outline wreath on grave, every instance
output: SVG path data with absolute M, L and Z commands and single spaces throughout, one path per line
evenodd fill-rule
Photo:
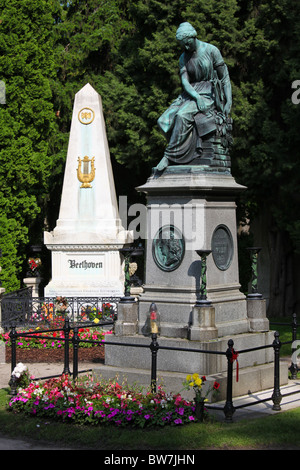
M 57 313 L 64 314 L 66 311 L 69 305 L 67 300 L 65 297 L 61 297 L 59 295 L 56 299 L 55 304 L 55 312 Z

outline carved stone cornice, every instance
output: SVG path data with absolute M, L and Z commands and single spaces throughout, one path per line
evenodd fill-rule
M 73 244 L 46 244 L 46 246 L 49 250 L 53 251 L 76 252 L 84 252 L 88 251 L 90 252 L 113 251 L 117 251 L 125 244 L 121 243 L 119 244 L 95 244 L 91 245 Z

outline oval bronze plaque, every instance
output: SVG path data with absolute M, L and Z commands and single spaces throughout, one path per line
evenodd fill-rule
M 231 233 L 227 226 L 223 225 L 220 225 L 216 227 L 212 236 L 212 244 L 211 242 L 212 249 L 212 253 L 215 264 L 219 269 L 224 271 L 228 269 L 232 261 L 233 255 L 233 241 Z
M 160 228 L 153 239 L 152 250 L 153 259 L 159 268 L 164 271 L 172 271 L 178 268 L 182 261 L 184 254 L 185 248 L 185 244 L 183 236 L 181 232 L 174 226 L 167 225 Z

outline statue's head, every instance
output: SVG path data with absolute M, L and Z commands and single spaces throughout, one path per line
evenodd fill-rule
M 180 42 L 184 40 L 185 39 L 192 38 L 196 38 L 197 34 L 196 30 L 194 28 L 190 23 L 186 22 L 182 23 L 181 23 L 177 30 L 176 35 L 176 39 Z

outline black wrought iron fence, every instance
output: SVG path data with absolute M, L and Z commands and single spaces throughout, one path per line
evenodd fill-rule
M 89 342 L 85 340 L 78 340 L 78 326 L 71 326 L 68 316 L 66 316 L 64 320 L 63 326 L 59 326 L 55 328 L 48 328 L 31 331 L 17 331 L 17 325 L 13 322 L 11 325 L 9 334 L 11 351 L 11 371 L 12 373 L 17 363 L 17 342 L 18 338 L 24 338 L 31 339 L 36 337 L 40 340 L 52 341 L 57 339 L 55 333 L 59 332 L 63 332 L 63 337 L 59 336 L 59 340 L 64 343 L 64 362 L 62 374 L 50 376 L 37 377 L 33 380 L 44 380 L 66 374 L 73 375 L 74 380 L 78 377 L 78 355 L 75 354 L 77 342 Z M 93 322 L 83 322 L 79 325 L 81 329 L 92 328 L 106 328 L 113 327 L 115 321 L 107 319 L 108 320 L 103 320 L 97 324 Z M 70 347 L 72 343 L 74 351 L 73 357 L 73 374 L 70 370 Z M 13 378 L 10 383 L 11 385 L 11 394 L 14 395 L 16 390 Z M 103 347 L 103 341 L 98 341 L 94 340 L 90 342 L 95 344 Z M 88 370 L 82 370 L 79 372 L 87 372 Z M 77 373 L 74 374 L 74 369 Z M 73 335 L 70 334 L 74 331 Z
M 55 320 L 63 319 L 66 315 L 71 323 L 76 323 L 86 321 L 92 321 L 97 322 L 110 320 L 115 321 L 117 317 L 119 297 L 32 297 L 30 290 L 26 289 L 3 296 L 1 303 L 1 311 L 2 315 L 1 324 L 2 328 L 8 330 L 13 321 L 19 327 L 26 327 L 41 324 L 52 325 Z
M 273 401 L 273 410 L 280 411 L 282 398 L 293 394 L 300 393 L 300 389 L 286 394 L 282 394 L 280 388 L 280 349 L 282 344 L 280 340 L 277 330 L 274 334 L 274 341 L 270 344 L 262 346 L 245 349 L 238 352 L 234 350 L 234 343 L 231 338 L 228 342 L 228 347 L 226 351 L 197 350 L 186 348 L 159 346 L 157 334 L 151 333 L 151 340 L 150 344 L 121 343 L 117 341 L 109 341 L 110 346 L 116 345 L 125 347 L 148 348 L 151 353 L 151 387 L 154 392 L 156 391 L 157 375 L 157 359 L 158 351 L 163 350 L 169 350 L 185 352 L 192 352 L 196 354 L 214 354 L 226 356 L 227 360 L 227 373 L 226 396 L 225 406 L 221 407 L 216 405 L 205 405 L 208 409 L 224 411 L 225 421 L 232 422 L 235 411 L 241 408 L 247 407 L 268 401 Z M 234 362 L 237 358 L 237 355 L 249 353 L 268 348 L 272 348 L 274 352 L 274 386 L 273 391 L 270 397 L 242 405 L 234 406 L 233 397 L 233 368 Z M 91 371 L 91 369 L 78 371 L 78 349 L 81 343 L 90 343 L 103 345 L 102 341 L 80 339 L 78 334 L 79 326 L 75 325 L 71 327 L 68 317 L 66 317 L 63 328 L 55 329 L 39 330 L 38 334 L 47 333 L 43 338 L 53 340 L 54 336 L 48 335 L 52 332 L 58 331 L 63 329 L 65 345 L 64 348 L 64 367 L 62 373 L 71 375 L 75 381 L 79 373 Z M 17 357 L 17 337 L 32 337 L 35 333 L 17 333 L 15 325 L 12 325 L 10 335 L 12 352 L 11 361 L 11 372 L 16 367 Z M 70 343 L 73 343 L 73 372 L 70 371 L 69 350 Z M 13 375 L 10 383 L 12 395 L 16 394 L 16 383 Z M 34 380 L 43 380 L 57 376 L 38 377 Z M 98 326 L 113 324 L 113 322 L 105 322 L 101 321 Z M 83 326 L 95 326 L 94 322 L 93 324 L 86 324 Z M 70 331 L 73 330 L 72 340 L 70 338 Z M 284 343 L 292 343 L 292 340 Z
M 291 375 L 291 379 L 296 379 L 299 369 L 296 358 L 297 344 L 297 329 L 299 325 L 298 326 L 297 319 L 297 315 L 295 312 L 292 316 L 292 318 L 291 322 L 278 322 L 272 321 L 271 320 L 270 325 L 279 326 L 291 326 L 292 339 L 288 341 L 283 342 L 280 344 L 291 344 L 291 357 L 292 359 L 291 364 L 289 368 Z
M 3 295 L 1 301 L 1 325 L 3 329 L 8 328 L 12 321 L 13 321 L 19 324 L 24 323 L 26 316 L 30 309 L 30 303 L 32 296 L 32 287 L 28 288 L 25 288 L 9 293 Z

